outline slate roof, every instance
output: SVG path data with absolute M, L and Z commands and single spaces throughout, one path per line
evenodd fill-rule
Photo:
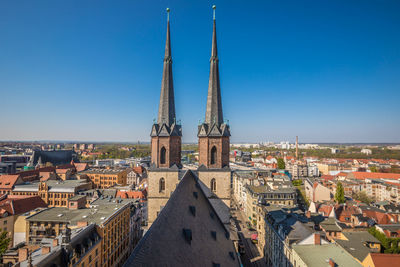
M 68 164 L 72 161 L 77 162 L 79 162 L 78 158 L 73 150 L 63 150 L 47 151 L 43 151 L 39 150 L 41 151 L 34 151 L 34 152 L 30 160 L 28 165 L 34 167 L 38 164 L 39 160 L 40 159 L 43 164 L 47 163 L 48 162 L 52 163 L 53 166 Z
M 201 187 L 196 176 L 189 170 L 188 170 L 155 221 L 138 244 L 124 266 L 212 266 L 217 263 L 221 266 L 239 266 L 239 264 L 233 244 L 229 237 L 229 232 L 225 229 L 224 225 L 206 196 Z
M 336 240 L 337 244 L 338 244 L 350 254 L 355 258 L 362 262 L 365 258 L 370 252 L 378 252 L 371 249 L 366 246 L 367 243 L 379 243 L 380 245 L 380 241 L 378 240 L 373 236 L 367 232 L 366 231 L 362 231 L 360 232 L 342 232 L 342 234 L 349 240 L 339 240 L 341 239 Z

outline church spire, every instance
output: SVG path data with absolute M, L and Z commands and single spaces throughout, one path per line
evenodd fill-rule
M 165 124 L 170 127 L 171 125 L 175 123 L 176 115 L 175 115 L 174 92 L 173 84 L 172 67 L 171 47 L 170 40 L 170 35 L 169 8 L 167 8 L 167 32 L 166 39 L 165 52 L 162 81 L 159 107 L 158 118 L 157 123 L 160 125 Z
M 208 91 L 207 104 L 205 120 L 205 123 L 211 126 L 215 123 L 219 126 L 223 123 L 223 116 L 221 98 L 221 93 L 219 75 L 218 61 L 217 44 L 216 30 L 215 9 L 215 4 L 213 7 L 213 26 L 212 49 L 210 61 L 210 70 Z

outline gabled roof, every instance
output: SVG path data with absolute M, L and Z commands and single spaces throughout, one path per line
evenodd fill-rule
M 239 264 L 232 241 L 229 238 L 229 233 L 213 208 L 198 182 L 198 178 L 189 170 L 188 170 L 155 221 L 150 228 L 139 242 L 130 256 L 124 266 L 193 266 L 193 264 L 200 266 L 211 266 L 216 263 L 222 266 L 238 266 Z
M 23 181 L 20 176 L 21 175 L 16 174 L 14 175 L 0 175 L 0 188 L 5 189 L 12 189 L 15 184 L 22 183 Z
M 0 200 L 0 208 L 5 210 L 11 215 L 15 215 L 24 213 L 35 209 L 41 207 L 47 207 L 47 204 L 38 196 L 21 196 L 9 195 L 11 196 L 7 196 L 7 198 Z

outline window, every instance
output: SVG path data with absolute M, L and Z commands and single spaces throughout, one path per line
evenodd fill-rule
M 216 163 L 217 153 L 217 149 L 214 145 L 211 150 L 211 159 L 210 164 L 214 164 Z
M 211 191 L 215 193 L 216 191 L 216 181 L 214 177 L 213 179 L 211 179 L 210 187 Z
M 162 147 L 160 151 L 160 164 L 165 164 L 166 162 L 166 151 L 165 147 Z
M 165 179 L 163 178 L 161 178 L 159 182 L 159 191 L 160 193 L 165 191 Z

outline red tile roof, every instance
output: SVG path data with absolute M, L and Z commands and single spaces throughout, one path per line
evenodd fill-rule
M 12 189 L 14 185 L 20 182 L 22 182 L 20 175 L 16 174 L 12 175 L 0 175 L 0 188 L 5 189 Z
M 10 195 L 0 201 L 0 209 L 2 209 L 6 211 L 11 215 L 21 214 L 35 209 L 41 207 L 47 207 L 47 204 L 38 196 L 20 196 Z
M 352 175 L 353 173 L 355 179 L 363 180 L 366 179 L 400 179 L 400 174 L 392 173 L 384 173 L 366 172 L 352 172 Z
M 74 163 L 74 165 L 76 169 L 77 172 L 83 171 L 87 169 L 88 165 L 87 163 Z
M 400 266 L 400 254 L 388 254 L 374 253 L 369 254 L 371 255 L 372 260 L 375 267 L 379 267 L 396 266 Z
M 145 199 L 146 195 L 146 192 L 140 191 L 117 191 L 116 197 L 120 197 L 126 199 Z

